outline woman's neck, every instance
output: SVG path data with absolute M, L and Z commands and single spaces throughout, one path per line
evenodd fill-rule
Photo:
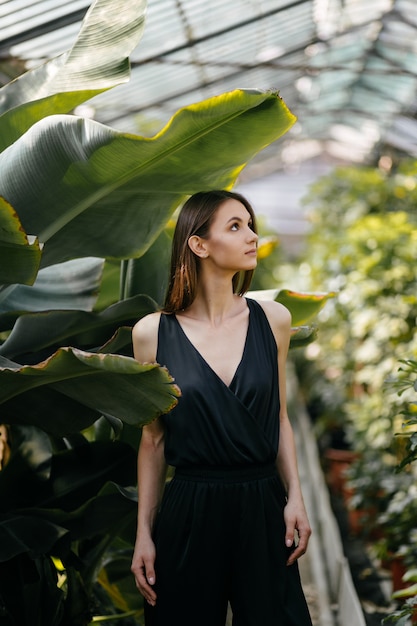
M 242 299 L 234 294 L 231 280 L 226 283 L 216 282 L 218 283 L 211 282 L 208 284 L 202 281 L 200 285 L 195 299 L 191 306 L 185 311 L 185 315 L 208 322 L 214 326 L 220 324 L 223 320 L 236 314 L 236 310 L 242 303 Z

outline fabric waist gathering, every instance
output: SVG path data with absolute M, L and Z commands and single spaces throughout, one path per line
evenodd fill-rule
M 274 463 L 263 465 L 256 465 L 236 467 L 237 466 L 229 467 L 196 466 L 178 467 L 175 470 L 174 478 L 181 480 L 200 482 L 239 483 L 247 482 L 266 478 L 270 478 L 278 475 L 276 467 Z

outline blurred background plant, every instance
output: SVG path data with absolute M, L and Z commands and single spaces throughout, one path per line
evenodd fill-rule
M 136 456 L 141 426 L 172 407 L 180 394 L 167 370 L 157 364 L 139 364 L 132 358 L 131 327 L 140 317 L 158 309 L 163 300 L 174 212 L 189 194 L 202 189 L 232 187 L 241 169 L 256 153 L 287 131 L 296 120 L 276 92 L 236 89 L 177 111 L 173 120 L 152 139 L 119 131 L 70 112 L 76 105 L 129 79 L 128 52 L 137 45 L 143 31 L 146 2 L 138 0 L 120 5 L 119 0 L 96 0 L 86 15 L 78 38 L 70 51 L 22 75 L 2 88 L 0 100 L 0 399 L 2 427 L 0 437 L 0 619 L 2 626 L 82 626 L 103 621 L 134 625 L 142 622 L 143 602 L 130 571 L 136 516 Z M 290 293 L 277 287 L 276 279 L 268 285 L 268 256 L 278 253 L 275 239 L 267 232 L 260 246 L 260 282 L 274 291 L 269 297 L 283 299 L 293 313 L 294 326 L 303 325 L 317 313 L 329 297 Z M 304 326 L 293 331 L 292 345 L 306 345 L 314 336 L 314 329 Z M 222 144 L 222 159 L 217 158 Z
M 306 255 L 302 259 L 303 288 L 336 291 L 337 295 L 319 315 L 319 339 L 295 355 L 296 366 L 309 411 L 313 418 L 326 473 L 338 449 L 349 450 L 351 455 L 343 466 L 343 479 L 340 483 L 347 509 L 361 514 L 362 522 L 353 529 L 370 542 L 379 557 L 401 557 L 407 568 L 417 567 L 415 524 L 417 517 L 416 468 L 413 464 L 417 447 L 415 389 L 417 342 L 417 267 L 414 259 L 417 246 L 416 212 L 417 192 L 417 163 L 411 160 L 389 169 L 357 167 L 339 168 L 312 186 L 306 199 L 311 226 Z

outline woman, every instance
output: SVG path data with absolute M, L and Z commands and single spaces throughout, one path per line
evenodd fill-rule
M 167 367 L 183 393 L 175 409 L 144 427 L 138 457 L 138 530 L 132 565 L 137 587 L 144 597 L 146 626 L 224 626 L 228 602 L 232 608 L 234 626 L 312 626 L 299 578 L 296 560 L 305 552 L 311 532 L 300 488 L 293 435 L 286 408 L 285 365 L 290 339 L 290 312 L 276 301 L 261 302 L 244 298 L 257 263 L 257 235 L 253 209 L 241 194 L 221 190 L 198 193 L 188 199 L 180 212 L 173 240 L 170 280 L 164 310 L 141 319 L 133 329 L 134 356 L 140 362 L 157 362 Z M 175 476 L 164 491 L 167 464 L 175 467 Z

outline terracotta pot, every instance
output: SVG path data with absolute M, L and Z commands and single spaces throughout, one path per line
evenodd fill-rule
M 372 525 L 372 519 L 374 518 L 375 512 L 370 510 L 362 509 L 348 509 L 348 514 L 349 526 L 351 534 L 355 536 L 367 536 L 370 534 Z
M 402 578 L 405 573 L 407 568 L 404 564 L 404 559 L 400 556 L 392 556 L 390 559 L 390 568 L 392 583 L 392 588 L 393 592 L 408 587 L 409 583 L 403 581 Z
M 376 522 L 378 515 L 378 510 L 376 506 L 372 504 L 358 508 L 352 508 L 351 501 L 355 494 L 355 490 L 349 487 L 345 487 L 343 490 L 343 496 L 345 507 L 347 511 L 349 525 L 350 531 L 352 535 L 365 537 L 373 541 L 376 541 L 382 537 L 382 529 Z
M 355 451 L 330 448 L 325 451 L 326 469 L 326 476 L 329 487 L 334 494 L 343 495 L 347 479 L 346 476 L 346 472 L 354 460 L 358 459 L 358 455 Z

